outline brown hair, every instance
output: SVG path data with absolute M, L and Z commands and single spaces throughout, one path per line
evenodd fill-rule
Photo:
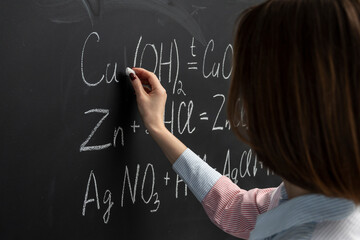
M 234 47 L 234 66 L 228 104 L 228 117 L 235 132 L 240 138 L 252 147 L 263 164 L 288 181 L 311 192 L 350 199 L 359 205 L 360 201 L 360 71 L 360 0 L 269 0 L 244 12 L 239 19 Z M 246 124 L 245 129 L 241 124 Z

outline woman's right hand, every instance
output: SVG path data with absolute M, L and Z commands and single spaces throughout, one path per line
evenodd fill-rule
M 159 80 L 155 74 L 142 68 L 132 68 L 135 72 L 137 76 L 130 76 L 133 87 L 135 91 L 137 103 L 139 111 L 144 123 L 150 134 L 154 131 L 164 128 L 164 115 L 165 107 L 167 96 L 166 91 L 161 84 Z M 149 85 L 151 86 L 151 90 L 144 88 L 143 84 Z
M 176 161 L 181 154 L 186 150 L 186 146 L 167 129 L 164 124 L 164 115 L 167 96 L 166 91 L 161 84 L 159 80 L 154 73 L 153 73 L 141 68 L 133 68 L 137 76 L 130 76 L 132 80 L 132 84 L 136 94 L 137 103 L 140 114 L 146 127 L 153 138 L 158 144 L 165 155 L 172 164 Z M 151 89 L 144 88 L 143 84 L 151 86 Z

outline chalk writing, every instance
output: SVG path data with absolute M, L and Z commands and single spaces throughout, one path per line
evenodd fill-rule
M 178 40 L 174 38 L 168 41 L 160 41 L 146 40 L 144 36 L 140 36 L 133 52 L 133 66 L 142 67 L 146 64 L 147 69 L 156 73 L 171 99 L 167 101 L 164 114 L 164 124 L 172 133 L 181 137 L 188 135 L 195 136 L 199 133 L 206 132 L 217 134 L 227 134 L 230 129 L 230 122 L 226 118 L 224 106 L 226 101 L 226 94 L 216 89 L 210 95 L 202 94 L 207 104 L 198 104 L 199 100 L 194 99 L 191 90 L 191 81 L 207 81 L 221 79 L 226 80 L 231 77 L 233 48 L 231 44 L 219 46 L 213 38 L 204 45 L 198 46 L 194 37 L 189 38 L 187 51 L 180 49 Z M 160 191 L 171 189 L 174 200 L 187 199 L 188 193 L 188 187 L 180 177 L 169 169 L 159 173 L 151 161 L 146 163 L 128 164 L 120 172 L 120 206 L 125 207 L 129 205 L 142 205 L 146 206 L 147 211 L 154 214 L 162 209 L 161 193 L 158 188 L 161 183 Z M 113 112 L 118 111 L 117 109 L 104 108 L 93 108 L 84 112 L 86 121 L 93 121 L 96 116 L 96 122 L 90 132 L 84 136 L 84 140 L 80 145 L 80 152 L 103 151 L 109 151 L 114 148 L 126 149 L 128 139 L 135 135 L 148 135 L 149 133 L 139 119 L 129 119 L 120 126 L 114 122 Z M 273 174 L 270 170 L 265 168 L 249 148 L 241 151 L 229 148 L 225 149 L 218 160 L 207 153 L 203 153 L 203 160 L 222 165 L 222 174 L 228 177 L 237 185 L 242 178 L 252 178 L 257 176 L 261 173 L 268 176 Z M 101 83 L 110 86 L 120 83 L 118 78 L 119 64 L 115 61 L 106 63 L 103 74 L 89 74 L 91 69 L 86 64 L 94 55 L 94 45 L 101 52 L 100 33 L 92 32 L 85 38 L 80 53 L 81 80 L 85 88 L 97 88 Z M 109 189 L 105 190 L 101 203 L 97 181 L 93 170 L 89 175 L 83 202 L 82 215 L 85 216 L 88 209 L 99 211 L 104 204 L 103 222 L 107 224 L 110 220 L 111 212 L 114 202 L 112 193 Z M 182 67 L 192 73 L 198 73 L 199 79 L 187 79 L 179 73 Z M 247 127 L 247 121 L 243 106 L 239 105 L 241 118 L 238 126 Z M 182 61 L 182 55 L 186 55 L 186 61 Z M 195 14 L 203 8 L 196 8 Z M 124 45 L 123 50 L 127 51 L 128 47 Z M 239 100 L 237 104 L 242 104 Z M 134 161 L 138 159 L 130 159 Z
M 90 173 L 88 180 L 83 203 L 82 214 L 84 216 L 86 215 L 86 211 L 87 205 L 93 202 L 97 203 L 96 204 L 96 209 L 100 211 L 100 205 L 98 189 L 96 178 L 94 173 L 93 170 Z M 106 211 L 103 215 L 103 221 L 106 225 L 109 221 L 111 208 L 113 207 L 114 203 L 112 200 L 112 195 L 111 191 L 107 189 L 104 194 L 103 200 L 103 204 L 107 205 Z M 95 195 L 92 199 L 89 195 L 90 188 L 93 188 Z
M 95 176 L 93 172 L 94 171 L 91 171 L 89 177 L 87 184 L 87 186 L 86 190 L 83 204 L 82 215 L 85 216 L 86 212 L 86 208 L 87 204 L 91 203 L 92 202 L 96 201 L 97 210 L 98 209 L 100 209 L 100 205 L 99 201 L 97 185 Z M 94 186 L 95 198 L 89 198 L 89 191 L 91 182 L 93 182 Z
M 80 146 L 80 152 L 89 151 L 97 151 L 106 149 L 110 147 L 111 146 L 116 147 L 117 145 L 116 143 L 120 133 L 121 142 L 121 146 L 124 146 L 124 139 L 123 128 L 119 126 L 115 128 L 113 137 L 112 142 L 106 143 L 105 144 L 89 146 L 87 145 L 102 124 L 109 115 L 111 110 L 107 109 L 92 109 L 87 111 L 86 110 L 85 114 L 94 113 L 98 113 L 103 114 L 102 118 L 99 120 L 86 139 Z M 135 125 L 137 126 L 135 127 L 141 127 L 139 126 Z
M 86 114 L 93 113 L 99 113 L 103 114 L 103 116 L 98 122 L 92 130 L 91 132 L 85 141 L 81 144 L 80 148 L 80 152 L 85 151 L 89 151 L 100 150 L 105 149 L 111 146 L 111 143 L 102 144 L 102 145 L 87 146 L 87 145 L 90 140 L 94 135 L 97 130 L 103 122 L 108 116 L 109 114 L 109 110 L 107 109 L 92 109 L 84 113 Z
M 114 63 L 114 66 L 112 76 L 109 70 L 110 66 L 111 68 L 111 63 L 107 63 L 106 66 L 105 70 L 105 74 L 102 74 L 99 80 L 95 80 L 94 82 L 90 81 L 85 75 L 85 53 L 86 47 L 88 42 L 92 36 L 96 36 L 96 42 L 100 43 L 100 37 L 98 33 L 97 32 L 93 32 L 88 35 L 88 36 L 85 41 L 82 48 L 81 57 L 81 73 L 82 79 L 85 84 L 90 87 L 94 87 L 100 84 L 105 79 L 108 84 L 114 81 L 114 82 L 118 83 L 119 82 L 116 76 L 117 72 L 117 63 Z M 111 75 L 110 79 L 109 75 Z
M 203 57 L 202 73 L 204 78 L 209 78 L 210 76 L 215 78 L 219 78 L 220 76 L 220 66 L 221 68 L 221 75 L 224 79 L 228 79 L 231 75 L 232 68 L 231 67 L 226 74 L 225 70 L 225 66 L 226 60 L 227 59 L 233 54 L 233 48 L 231 44 L 228 45 L 225 50 L 223 56 L 222 62 L 213 62 L 212 65 L 207 63 L 208 57 L 210 53 L 214 51 L 215 43 L 213 39 L 211 39 L 208 43 L 205 50 Z M 210 71 L 208 65 L 211 65 Z
M 151 212 L 155 212 L 159 209 L 160 205 L 159 194 L 156 192 L 154 192 L 155 186 L 155 172 L 154 168 L 152 164 L 148 163 L 145 169 L 143 174 L 143 178 L 141 186 L 141 198 L 143 202 L 143 203 L 147 204 L 151 203 L 155 206 L 149 211 Z M 140 166 L 141 165 L 137 164 L 135 175 L 133 178 L 134 179 L 132 185 L 131 183 L 131 179 L 128 166 L 125 166 L 125 171 L 121 196 L 121 207 L 124 207 L 125 203 L 124 203 L 126 194 L 125 190 L 127 185 L 127 187 L 129 191 L 132 204 L 135 204 L 137 197 L 138 182 L 139 178 L 140 170 Z M 144 194 L 145 187 L 148 186 L 145 184 L 148 177 L 148 172 L 150 171 L 151 192 L 147 198 Z
M 221 126 L 217 126 L 218 119 L 225 102 L 225 96 L 222 94 L 217 94 L 212 97 L 215 98 L 220 97 L 222 100 L 221 104 L 219 108 L 213 124 L 212 130 L 214 131 L 217 130 L 221 130 L 225 129 Z

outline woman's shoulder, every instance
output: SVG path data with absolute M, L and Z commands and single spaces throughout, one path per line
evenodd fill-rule
M 325 221 L 317 224 L 311 239 L 315 240 L 322 239 L 330 239 L 328 240 L 337 239 L 360 239 L 360 205 L 354 211 L 354 212 L 347 217 L 341 220 L 335 221 Z
M 317 194 L 308 194 L 289 200 L 280 201 L 280 204 L 276 207 L 258 217 L 255 228 L 251 233 L 251 239 L 291 239 L 360 239 L 360 210 L 352 201 L 340 198 L 332 198 Z

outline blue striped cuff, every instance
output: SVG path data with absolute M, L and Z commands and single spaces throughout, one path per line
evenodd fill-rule
M 202 201 L 210 190 L 219 179 L 222 175 L 210 166 L 193 152 L 189 149 L 186 149 L 175 162 L 172 167 L 173 169 L 181 178 L 188 186 L 191 191 L 200 202 Z

